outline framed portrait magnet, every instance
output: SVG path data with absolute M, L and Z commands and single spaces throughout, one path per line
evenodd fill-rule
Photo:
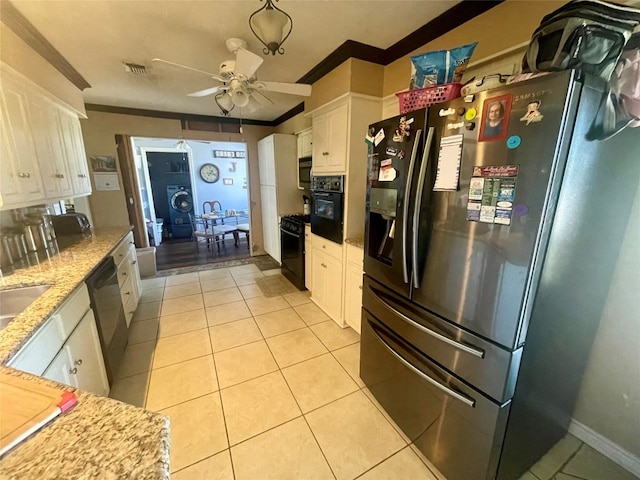
M 480 124 L 480 130 L 478 140 L 479 142 L 501 140 L 506 137 L 511 110 L 512 100 L 512 95 L 508 94 L 496 97 L 488 98 L 483 102 L 482 116 Z

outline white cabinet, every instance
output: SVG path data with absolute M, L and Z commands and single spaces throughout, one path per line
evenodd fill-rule
M 311 261 L 312 279 L 312 291 L 311 299 L 341 327 L 345 326 L 342 313 L 343 293 L 343 251 L 342 246 L 318 236 L 312 234 L 312 257 Z
M 63 347 L 43 374 L 44 377 L 100 395 L 107 395 L 109 388 L 97 330 L 94 317 L 93 311 L 89 309 L 73 332 L 66 341 Z
M 107 395 L 109 388 L 103 358 L 93 312 L 90 308 L 89 297 L 86 285 L 82 283 L 65 301 L 7 364 L 13 368 L 37 375 L 101 395 Z
M 258 158 L 260 182 L 263 240 L 263 247 L 267 253 L 277 261 L 281 261 L 279 222 L 280 216 L 302 212 L 302 198 L 297 187 L 297 160 L 296 135 L 274 134 L 259 140 L 258 145 Z
M 27 94 L 24 85 L 11 76 L 5 76 L 3 71 L 3 77 L 0 86 L 1 100 L 0 104 L 1 116 L 0 125 L 2 137 L 0 141 L 2 145 L 2 158 L 0 162 L 0 193 L 1 197 L 0 205 L 4 208 L 8 208 L 37 203 L 45 198 L 44 190 L 40 174 L 36 149 L 32 133 Z
M 74 196 L 88 195 L 92 192 L 87 161 L 80 124 L 78 117 L 70 112 L 60 109 L 59 112 L 64 141 L 65 150 L 69 163 L 69 167 L 73 184 Z
M 1 146 L 0 179 L 0 209 L 16 208 L 83 195 L 91 194 L 91 186 L 81 130 L 78 116 L 47 92 L 7 66 L 0 63 L 2 82 L 0 86 L 0 142 Z
M 349 131 L 348 127 L 349 121 L 349 104 L 341 104 L 327 111 L 313 116 L 313 163 L 312 168 L 314 175 L 329 174 L 342 174 L 346 173 L 348 151 L 347 153 Z
M 311 157 L 313 152 L 312 148 L 313 142 L 313 131 L 311 127 L 302 131 L 297 134 L 297 142 L 298 158 Z
M 124 310 L 127 327 L 129 327 L 138 305 L 141 293 L 141 283 L 135 245 L 133 238 L 133 233 L 129 232 L 125 237 L 115 248 L 112 255 L 118 271 L 117 276 L 121 299 Z
M 309 291 L 313 291 L 312 286 L 312 274 L 313 268 L 312 264 L 313 252 L 313 244 L 312 239 L 311 228 L 308 223 L 305 227 L 304 232 L 305 266 L 305 286 Z
M 69 170 L 63 136 L 63 129 L 58 107 L 42 96 L 33 95 L 29 100 L 29 104 L 32 121 L 31 125 L 46 197 L 51 198 L 72 197 L 74 193 L 73 182 Z
M 261 195 L 262 214 L 263 226 L 263 244 L 265 252 L 280 263 L 281 255 L 279 231 L 279 217 L 276 208 L 277 198 L 275 186 L 261 185 L 260 189 Z
M 361 329 L 361 316 L 362 298 L 363 276 L 363 249 L 347 243 L 346 248 L 346 254 L 347 260 L 346 265 L 345 284 L 344 321 L 360 334 Z

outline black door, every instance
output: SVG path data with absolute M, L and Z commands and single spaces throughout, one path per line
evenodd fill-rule
M 423 109 L 377 123 L 370 126 L 369 133 L 373 140 L 368 152 L 368 173 L 365 227 L 365 245 L 364 268 L 367 275 L 388 286 L 395 291 L 408 297 L 411 274 L 411 266 L 409 246 L 406 242 L 410 232 L 411 201 L 409 197 L 410 188 L 417 180 L 417 171 L 421 162 L 425 132 L 425 122 L 426 110 Z

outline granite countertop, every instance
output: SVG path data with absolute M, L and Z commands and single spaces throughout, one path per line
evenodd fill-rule
M 66 249 L 62 253 L 31 267 L 19 270 L 0 279 L 0 290 L 36 285 L 49 284 L 50 288 L 0 332 L 0 369 L 4 372 L 51 386 L 76 392 L 79 401 L 77 405 L 10 451 L 0 461 L 0 479 L 109 478 L 169 479 L 169 421 L 167 417 L 107 398 L 81 391 L 4 366 L 76 287 L 81 284 L 102 259 L 110 253 L 129 231 L 129 227 L 94 229 L 91 237 Z
M 345 243 L 355 246 L 359 248 L 364 248 L 364 237 L 362 236 L 357 236 L 359 237 L 354 237 L 345 239 Z

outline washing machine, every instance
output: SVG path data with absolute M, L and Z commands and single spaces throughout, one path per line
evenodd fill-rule
M 169 205 L 169 210 L 172 235 L 174 239 L 190 238 L 192 234 L 192 229 L 189 217 L 189 214 L 194 212 L 193 207 L 193 200 L 190 187 L 181 185 L 169 185 L 167 188 L 167 194 Z

